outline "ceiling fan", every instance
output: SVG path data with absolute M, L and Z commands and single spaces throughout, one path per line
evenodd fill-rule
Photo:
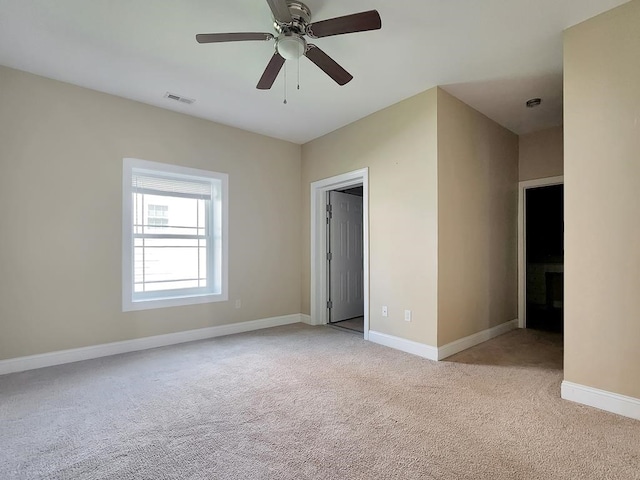
M 305 36 L 314 39 L 343 34 L 381 29 L 381 19 L 379 13 L 374 10 L 348 15 L 311 23 L 311 11 L 304 3 L 294 0 L 266 0 L 273 14 L 275 34 L 250 32 L 242 33 L 213 33 L 195 35 L 198 43 L 210 43 L 244 41 L 269 41 L 275 39 L 275 51 L 257 85 L 258 89 L 266 90 L 271 88 L 286 60 L 299 59 L 303 54 L 340 85 L 345 85 L 354 77 L 317 46 L 306 41 Z

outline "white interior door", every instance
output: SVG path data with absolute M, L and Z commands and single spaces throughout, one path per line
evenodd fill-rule
M 364 279 L 363 248 L 363 210 L 362 197 L 334 191 L 330 191 L 328 200 L 329 222 L 328 262 L 329 272 L 329 294 L 330 322 L 333 323 L 364 315 L 364 304 L 363 283 Z

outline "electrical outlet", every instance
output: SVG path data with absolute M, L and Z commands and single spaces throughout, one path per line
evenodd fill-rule
M 384 317 L 388 317 L 388 310 L 387 306 L 382 306 L 382 316 Z
M 241 308 L 242 304 L 242 303 L 240 299 L 236 299 L 235 302 L 235 308 L 237 309 Z
M 405 310 L 404 313 L 404 320 L 408 322 L 412 321 L 411 320 L 411 310 Z

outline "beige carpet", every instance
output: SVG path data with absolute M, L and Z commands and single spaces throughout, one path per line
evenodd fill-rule
M 355 335 L 332 328 L 296 325 L 72 364 L 0 377 L 0 480 L 15 479 L 491 479 L 640 479 L 640 422 L 560 400 L 559 346 L 550 340 L 540 349 L 533 332 L 515 331 L 439 364 L 370 343 Z M 537 358 L 544 352 L 555 354 L 555 360 Z

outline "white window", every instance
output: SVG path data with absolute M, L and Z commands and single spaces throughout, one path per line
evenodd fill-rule
M 224 174 L 134 159 L 124 159 L 123 178 L 123 310 L 128 311 L 227 300 L 227 225 L 228 197 L 227 190 L 228 176 Z

